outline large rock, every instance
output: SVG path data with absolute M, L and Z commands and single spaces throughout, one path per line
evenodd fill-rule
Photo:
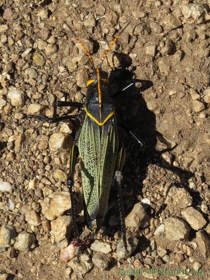
M 127 227 L 134 227 L 138 228 L 140 227 L 144 227 L 148 226 L 149 220 L 149 218 L 142 204 L 140 203 L 136 203 L 133 208 L 129 215 L 125 218 L 125 223 Z
M 189 232 L 190 232 L 190 228 L 185 221 L 182 220 L 177 218 L 170 218 L 166 220 L 165 221 L 165 230 L 166 238 L 170 240 L 188 240 Z
M 184 218 L 190 225 L 194 230 L 199 230 L 203 228 L 206 225 L 207 221 L 206 221 L 201 213 L 192 207 L 187 207 L 189 208 L 184 209 L 181 213 Z
M 83 275 L 84 274 L 85 274 L 92 268 L 93 264 L 91 261 L 89 256 L 84 254 L 80 255 L 80 263 L 77 262 L 77 258 L 72 259 L 68 264 L 68 266 L 69 266 L 78 273 Z
M 173 186 L 171 186 L 168 192 L 167 197 L 165 201 L 166 204 L 171 204 L 175 206 L 175 207 L 184 208 L 185 208 L 192 205 L 192 198 L 191 196 L 185 189 L 176 187 L 174 184 Z
M 9 225 L 3 225 L 0 230 L 0 247 L 4 248 L 9 247 L 13 244 L 14 244 L 15 240 L 15 238 L 17 235 L 17 234 L 14 227 Z
M 51 222 L 51 240 L 56 241 L 54 242 L 59 242 L 64 239 L 69 237 L 70 236 L 71 228 L 72 217 L 70 216 L 61 216 L 63 217 L 59 217 L 55 220 Z
M 36 239 L 34 234 L 25 232 L 21 232 L 17 237 L 14 246 L 15 249 L 21 251 L 27 251 L 31 249 L 35 248 L 35 243 Z
M 210 240 L 206 233 L 204 231 L 200 231 L 196 233 L 196 240 L 201 253 L 202 254 L 204 258 L 208 258 L 210 255 Z
M 58 217 L 62 215 L 65 211 L 71 208 L 71 205 L 70 196 L 69 192 L 54 192 L 44 199 L 44 200 L 41 204 L 42 208 L 42 212 L 45 217 L 49 220 L 53 220 Z

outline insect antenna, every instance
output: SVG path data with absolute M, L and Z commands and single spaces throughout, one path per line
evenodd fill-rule
M 65 21 L 64 23 L 70 30 L 77 40 L 81 45 L 85 51 L 88 56 L 93 68 L 94 70 L 95 68 L 92 56 L 91 55 L 88 51 L 86 47 L 84 45 L 79 38 L 72 29 Z
M 132 21 L 129 21 L 126 25 L 120 32 L 118 35 L 117 34 L 113 41 L 109 46 L 109 47 L 105 52 L 103 56 L 99 67 L 101 68 L 104 60 L 106 57 L 108 53 L 112 47 L 118 39 L 120 36 L 124 31 L 130 23 Z

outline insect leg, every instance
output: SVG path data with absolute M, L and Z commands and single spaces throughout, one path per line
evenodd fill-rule
M 38 120 L 50 123 L 56 123 L 65 120 L 73 119 L 76 117 L 74 116 L 67 116 L 57 117 L 57 107 L 75 106 L 76 107 L 80 108 L 84 105 L 83 104 L 76 102 L 56 101 L 54 105 L 54 110 L 53 117 L 51 118 L 49 118 L 43 115 L 36 116 L 32 115 L 28 115 L 27 117 L 29 118 L 33 118 Z
M 125 125 L 121 123 L 117 125 L 122 128 L 134 138 L 138 143 L 141 147 L 141 149 L 143 152 L 145 148 L 145 144 L 144 141 L 139 138 L 136 134 Z
M 123 146 L 120 151 L 117 166 L 117 170 L 115 173 L 115 181 L 117 186 L 118 194 L 118 204 L 120 216 L 121 224 L 121 231 L 123 239 L 123 241 L 125 249 L 125 254 L 128 254 L 128 252 L 126 240 L 126 234 L 125 221 L 125 217 L 123 205 L 122 190 L 122 188 L 121 190 L 123 176 L 122 175 L 122 169 L 124 165 L 126 153 L 124 146 Z
M 72 106 L 80 108 L 83 107 L 83 104 L 78 102 L 74 102 L 64 101 L 59 101 L 55 102 L 55 104 L 56 107 L 61 107 Z
M 53 118 L 49 118 L 43 115 L 36 116 L 32 115 L 28 115 L 27 117 L 29 118 L 33 118 L 38 120 L 50 123 L 57 123 L 61 121 L 66 120 L 75 119 L 75 116 L 66 116 Z
M 111 96 L 115 97 L 118 96 L 120 94 L 124 91 L 131 87 L 131 86 L 135 85 L 135 82 L 131 81 L 133 82 L 130 83 L 126 86 L 122 88 Z
M 75 239 L 79 240 L 79 234 L 77 225 L 76 220 L 76 216 L 75 203 L 72 190 L 74 185 L 74 174 L 76 162 L 78 155 L 78 150 L 77 146 L 73 145 L 72 150 L 71 148 L 70 160 L 69 175 L 68 173 L 67 185 L 69 189 L 71 201 L 72 211 L 73 227 L 74 235 Z M 77 260 L 78 264 L 80 262 L 79 257 L 79 246 L 77 249 Z

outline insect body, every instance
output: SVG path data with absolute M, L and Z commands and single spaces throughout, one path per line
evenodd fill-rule
M 109 82 L 105 75 L 105 73 L 98 68 L 96 68 L 91 80 L 89 80 L 86 105 L 84 109 L 86 114 L 84 120 L 78 139 L 78 145 L 81 162 L 82 180 L 85 203 L 87 207 L 87 211 L 95 228 L 97 223 L 102 224 L 105 215 L 107 211 L 110 189 L 114 175 L 115 168 L 119 149 L 119 144 L 117 127 L 114 108 L 112 101 L 109 95 Z M 89 228 L 93 231 L 95 229 Z
M 85 203 L 89 221 L 89 231 L 96 232 L 102 224 L 107 211 L 111 185 L 114 177 L 118 190 L 118 203 L 121 221 L 121 230 L 123 238 L 125 250 L 127 252 L 126 236 L 123 207 L 122 202 L 121 185 L 122 179 L 121 172 L 124 164 L 125 154 L 124 147 L 120 148 L 118 136 L 118 129 L 115 114 L 115 109 L 110 95 L 109 82 L 106 72 L 101 70 L 102 63 L 108 52 L 120 35 L 116 36 L 113 42 L 103 56 L 100 66 L 95 69 L 92 57 L 80 40 L 69 27 L 88 55 L 94 71 L 91 78 L 87 84 L 87 93 L 86 102 L 83 109 L 83 122 L 75 144 L 71 151 L 69 176 L 67 182 L 70 192 L 72 207 L 73 224 L 75 237 L 79 238 L 76 221 L 75 206 L 72 190 L 74 183 L 73 179 L 76 161 L 78 154 L 80 154 L 82 183 Z M 72 102 L 61 102 L 57 101 L 55 105 L 54 115 L 52 119 L 44 116 L 27 116 L 52 123 L 58 122 L 68 119 L 72 119 L 72 116 L 66 116 L 56 117 L 56 108 L 59 106 L 74 106 L 82 108 L 83 104 Z M 127 25 L 121 32 L 122 34 Z

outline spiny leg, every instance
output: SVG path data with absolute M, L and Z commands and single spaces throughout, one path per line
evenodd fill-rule
M 115 180 L 117 185 L 118 193 L 118 204 L 120 217 L 121 223 L 121 232 L 125 249 L 125 254 L 129 254 L 128 253 L 126 238 L 126 233 L 125 220 L 125 216 L 124 212 L 123 203 L 122 193 L 121 186 L 123 177 L 122 176 L 122 172 L 120 171 L 116 171 L 115 174 Z
M 125 254 L 128 254 L 127 244 L 126 240 L 126 236 L 125 217 L 123 203 L 122 190 L 122 188 L 121 190 L 123 176 L 122 175 L 122 169 L 124 165 L 126 155 L 126 151 L 124 147 L 125 146 L 123 146 L 120 151 L 117 166 L 117 170 L 115 173 L 115 181 L 117 186 L 118 194 L 118 204 L 120 217 L 121 225 L 121 232 L 125 249 Z
M 72 211 L 73 227 L 74 235 L 75 239 L 79 240 L 79 234 L 77 225 L 76 220 L 76 213 L 75 202 L 73 196 L 73 191 L 72 191 L 74 184 L 74 175 L 76 162 L 78 155 L 78 150 L 77 146 L 73 145 L 72 150 L 71 148 L 70 160 L 69 175 L 68 173 L 67 185 L 69 189 L 70 194 Z M 79 245 L 77 248 L 77 263 L 79 263 L 80 262 L 79 257 Z
M 121 127 L 135 139 L 141 147 L 142 150 L 144 151 L 145 144 L 144 141 L 143 141 L 131 130 L 125 125 L 122 123 L 118 124 L 119 127 Z M 122 88 L 114 94 L 113 95 L 113 96 L 117 96 L 118 95 L 132 86 L 136 85 L 135 84 L 135 80 L 135 79 L 131 81 L 133 82 L 131 82 L 126 86 Z M 135 67 L 131 67 L 133 68 L 128 72 L 132 72 L 133 71 Z
M 126 90 L 132 86 L 135 85 L 135 82 L 133 81 L 131 82 L 126 86 L 122 88 L 118 91 L 113 94 L 112 96 L 115 97 L 122 93 L 122 92 Z
M 122 128 L 134 138 L 138 143 L 141 147 L 141 149 L 143 152 L 145 148 L 145 144 L 144 141 L 140 139 L 137 135 L 124 124 L 121 123 L 117 125 Z
M 36 116 L 32 115 L 28 115 L 27 117 L 29 118 L 33 118 L 38 120 L 50 123 L 57 123 L 64 120 L 74 119 L 76 117 L 74 116 L 65 116 L 57 117 L 57 107 L 61 107 L 72 106 L 80 108 L 83 107 L 83 104 L 76 102 L 75 102 L 58 101 L 54 103 L 54 108 L 53 117 L 51 118 L 49 118 L 43 115 Z
M 121 94 L 128 89 L 133 86 L 135 86 L 136 80 L 137 82 L 136 77 L 136 76 L 134 73 L 135 77 L 136 78 L 133 78 L 128 81 L 127 80 L 127 85 L 122 87 L 122 88 L 113 94 L 112 96 L 115 97 Z M 137 68 L 134 66 L 132 66 L 130 70 L 128 70 L 129 73 L 133 73 L 133 71 Z

